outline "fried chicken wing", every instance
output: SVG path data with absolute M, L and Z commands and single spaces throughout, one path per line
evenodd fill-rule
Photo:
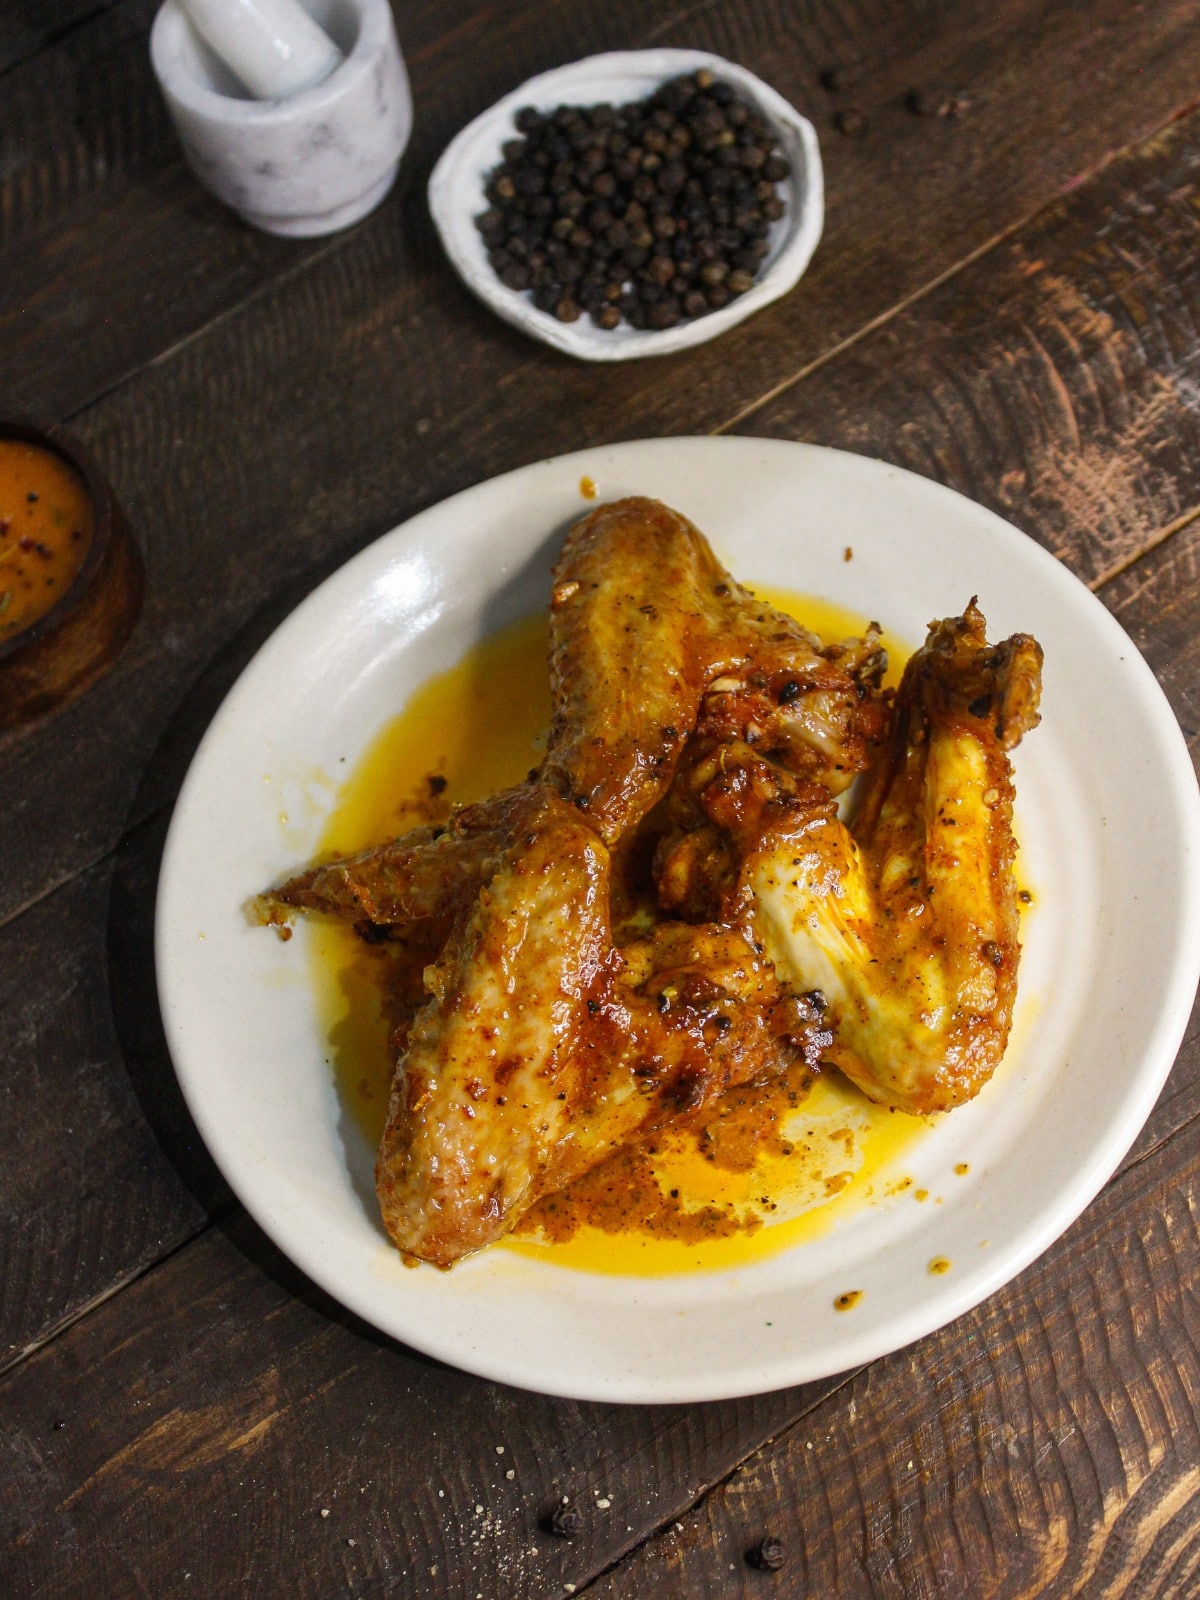
M 369 850 L 315 866 L 258 897 L 258 911 L 264 922 L 285 922 L 297 911 L 315 912 L 347 921 L 361 929 L 385 928 L 455 913 L 473 898 L 508 845 L 527 798 L 527 790 L 518 787 L 477 805 L 460 807 L 445 825 L 425 825 Z
M 722 721 L 754 726 L 754 734 L 838 793 L 865 762 L 866 740 L 880 727 L 865 704 L 883 666 L 876 628 L 864 646 L 828 647 L 792 619 L 747 591 L 718 563 L 703 535 L 685 518 L 654 500 L 631 498 L 598 508 L 571 528 L 553 573 L 550 661 L 554 714 L 542 777 L 575 799 L 610 845 L 628 831 L 667 790 L 680 754 L 706 706 L 707 732 L 720 738 Z
M 898 693 L 889 741 L 867 777 L 865 794 L 852 829 L 843 825 L 827 795 L 810 786 L 788 787 L 748 762 L 711 780 L 702 803 L 740 855 L 738 883 L 750 919 L 785 988 L 822 995 L 834 1041 L 825 1055 L 875 1100 L 919 1115 L 948 1109 L 975 1095 L 1002 1058 L 1011 1023 L 1019 953 L 1017 887 L 1013 872 L 1012 777 L 1007 753 L 1037 721 L 1042 651 L 1030 637 L 1020 634 L 995 647 L 987 645 L 984 619 L 973 601 L 964 615 L 933 624 L 926 643 L 909 662 Z
M 612 929 L 612 850 L 636 850 L 637 830 L 665 795 L 704 706 L 712 740 L 734 714 L 781 759 L 840 787 L 864 763 L 871 733 L 877 640 L 856 654 L 831 649 L 732 581 L 691 523 L 654 501 L 634 499 L 599 508 L 571 529 L 553 576 L 550 653 L 554 713 L 545 762 L 527 783 L 454 813 L 445 828 L 422 828 L 374 850 L 312 869 L 261 898 L 260 911 L 270 921 L 304 910 L 339 916 L 366 931 L 451 918 L 446 944 L 424 975 L 429 998 L 407 1027 L 376 1171 L 384 1224 L 401 1250 L 444 1267 L 504 1234 L 533 1202 L 604 1159 L 618 1145 L 760 1073 L 783 1071 L 799 1057 L 815 1064 L 829 1034 L 781 991 L 769 964 L 735 928 L 663 923 L 619 949 Z
M 588 995 L 612 949 L 606 936 L 608 851 L 596 834 L 554 790 L 540 785 L 527 788 L 514 810 L 515 828 L 483 886 L 456 922 L 442 953 L 424 977 L 431 999 L 415 1019 L 393 1084 L 389 1117 L 377 1159 L 377 1191 L 385 1225 L 400 1249 L 443 1267 L 501 1235 L 527 1202 L 560 1137 L 569 1108 L 562 1087 Z
M 649 810 L 670 784 L 676 760 L 692 728 L 708 678 L 718 669 L 711 663 L 718 616 L 727 610 L 729 578 L 691 522 L 657 502 L 632 498 L 598 508 L 571 528 L 552 576 L 549 652 L 553 713 L 542 777 L 573 799 L 607 843 L 614 843 Z
M 553 711 L 546 756 L 537 777 L 567 797 L 609 846 L 627 838 L 671 786 L 681 751 L 695 733 L 724 740 L 733 726 L 837 793 L 862 769 L 882 727 L 882 707 L 875 693 L 883 661 L 876 628 L 859 641 L 828 647 L 789 617 L 757 599 L 726 572 L 695 525 L 655 500 L 631 498 L 598 508 L 571 528 L 553 573 L 549 647 Z M 421 828 L 365 852 L 311 869 L 259 897 L 262 921 L 285 921 L 297 910 L 309 910 L 382 927 L 453 910 L 475 893 L 512 831 L 512 810 L 523 805 L 523 785 L 456 811 L 445 828 Z

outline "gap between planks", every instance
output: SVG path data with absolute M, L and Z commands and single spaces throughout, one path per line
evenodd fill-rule
M 0 1358 L 0 1382 L 9 1377 L 28 1359 L 47 1347 L 124 1290 L 160 1268 L 209 1232 L 213 1227 L 245 1213 L 236 1201 L 231 1200 L 215 1207 L 210 1215 L 183 1238 L 151 1260 L 121 1276 L 99 1293 L 74 1308 L 36 1338 L 5 1358 Z

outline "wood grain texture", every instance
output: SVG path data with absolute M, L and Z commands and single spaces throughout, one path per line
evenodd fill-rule
M 777 1595 L 835 1595 L 844 1600 L 972 1595 L 980 1600 L 1121 1600 L 1182 1600 L 1200 1585 L 1200 1429 L 1200 1321 L 1193 1287 L 1200 1262 L 1200 1126 L 1194 1121 L 1176 1135 L 1162 1159 L 1134 1164 L 1036 1265 L 985 1304 L 921 1343 L 873 1365 L 744 1466 L 692 1514 L 587 1591 L 596 1600 L 649 1595 L 703 1600 L 764 1594 L 764 1575 L 749 1568 L 744 1555 L 768 1531 L 785 1541 L 789 1561 L 769 1587 Z
M 445 494 L 537 456 L 616 438 L 717 429 L 754 410 L 742 428 L 824 438 L 882 456 L 891 453 L 921 395 L 886 377 L 891 359 L 931 334 L 917 318 L 841 354 L 835 365 L 852 404 L 827 403 L 837 385 L 805 381 L 772 405 L 758 404 L 804 357 L 865 322 L 954 260 L 945 237 L 911 260 L 900 278 L 881 276 L 868 250 L 856 266 L 832 242 L 801 290 L 712 346 L 675 358 L 598 371 L 546 352 L 498 323 L 440 269 L 427 223 L 399 232 L 382 218 L 258 295 L 78 416 L 74 424 L 107 469 L 143 542 L 149 595 L 138 631 L 116 671 L 78 706 L 1 745 L 21 797 L 6 840 L 0 918 L 10 915 L 109 850 L 124 827 L 170 799 L 198 729 L 250 649 L 306 588 L 365 541 Z M 1136 207 L 1142 186 L 1186 182 L 1193 117 L 1076 190 L 1045 226 L 1031 225 L 1041 255 L 1066 231 L 1062 271 L 1071 274 L 1080 234 L 1092 238 L 1116 204 Z M 1010 407 L 1014 472 L 1024 463 L 1027 387 L 1047 378 L 1043 355 L 1033 347 L 1017 368 L 1005 346 L 993 341 L 988 366 L 964 340 L 945 348 L 944 396 L 925 410 L 927 432 L 964 383 L 988 385 L 994 408 Z M 930 155 L 925 120 L 904 112 L 896 133 L 915 170 L 940 172 L 942 226 L 978 200 L 956 171 Z M 866 244 L 853 219 L 896 204 L 894 177 L 877 165 L 844 189 L 843 207 L 857 191 L 858 212 L 830 207 L 830 233 Z M 1079 380 L 1128 407 L 1126 374 L 1106 371 L 1107 347 L 1068 328 L 1059 358 L 1078 361 Z M 1193 294 L 1195 209 L 1172 201 L 1175 235 L 1147 227 L 1146 249 L 1175 247 L 1185 294 Z M 962 485 L 994 500 L 995 423 L 959 446 Z M 1121 524 L 1102 495 L 1094 511 L 1110 516 L 1098 535 L 1132 559 L 1140 538 L 1158 537 L 1158 520 Z M 1061 550 L 1079 518 L 1064 489 L 1039 515 L 1033 531 Z M 1134 352 L 1166 405 L 1174 376 L 1150 363 L 1170 357 L 1166 346 Z M 905 462 L 947 476 L 936 451 L 955 442 L 948 435 L 938 447 L 918 437 Z M 1166 266 L 1134 286 L 1152 317 Z M 1091 408 L 1083 423 L 1100 436 L 1122 420 Z M 938 315 L 954 315 L 948 285 L 937 297 Z M 1159 477 L 1185 470 L 1167 451 Z M 788 397 L 813 393 L 813 416 Z M 1181 435 L 1195 427 L 1180 395 Z M 1008 273 L 1014 295 L 1025 285 L 1017 264 Z M 1044 427 L 1060 425 L 1051 391 Z M 91 803 L 82 817 L 76 799 L 86 781 Z
M 440 1367 L 379 1337 L 318 1294 L 245 1222 L 213 1232 L 94 1312 L 0 1383 L 5 1429 L 0 1457 L 0 1587 L 9 1596 L 169 1596 L 309 1597 L 401 1595 L 442 1600 L 563 1595 L 566 1582 L 581 1585 L 691 1503 L 702 1490 L 819 1396 L 815 1388 L 723 1404 L 648 1408 L 575 1403 L 526 1394 Z M 584 1523 L 576 1539 L 553 1538 L 539 1524 L 564 1494 L 580 1507 Z
M 998 13 L 982 3 L 931 6 L 916 15 L 898 3 L 807 18 L 788 6 L 637 5 L 627 0 L 603 8 L 541 4 L 479 9 L 460 3 L 405 11 L 399 21 L 419 114 L 398 190 L 365 229 L 428 233 L 423 186 L 435 157 L 461 124 L 531 72 L 594 51 L 660 42 L 707 46 L 756 67 L 821 123 L 829 169 L 829 227 L 816 270 L 838 283 L 848 271 L 873 290 L 876 310 L 1013 222 L 1198 94 L 1194 12 L 1181 0 L 1134 18 L 1119 0 L 1107 0 L 1084 16 L 1073 6 L 1030 0 Z M 0 383 L 11 404 L 54 416 L 68 414 L 272 279 L 339 245 L 277 241 L 244 227 L 185 172 L 146 54 L 153 0 L 122 0 L 5 78 L 11 110 L 0 135 Z M 839 101 L 815 83 L 822 61 L 845 53 L 866 54 L 871 67 L 857 93 L 874 119 L 871 138 L 848 141 L 829 131 Z M 963 120 L 913 117 L 903 104 L 908 85 L 933 80 L 971 86 L 971 115 Z M 1060 103 L 1065 83 L 1045 81 L 1066 55 L 1089 114 L 1073 116 Z M 801 327 L 810 346 L 850 331 L 851 321 L 824 313 Z M 85 279 L 73 269 L 81 250 L 95 265 Z M 780 364 L 796 360 L 791 338 L 775 351 Z
M 1171 0 L 1134 17 L 1122 0 L 1094 0 L 1085 12 L 1060 0 L 1021 0 L 1000 9 L 979 0 L 913 8 L 894 0 L 869 7 L 805 11 L 770 0 L 734 7 L 617 0 L 605 7 L 535 3 L 479 9 L 465 0 L 445 0 L 401 11 L 398 26 L 413 80 L 417 122 L 397 189 L 375 216 L 344 239 L 380 232 L 429 239 L 423 187 L 434 159 L 459 126 L 532 72 L 599 50 L 665 43 L 711 48 L 756 70 L 820 123 L 828 169 L 829 223 L 813 275 L 823 287 L 855 284 L 867 303 L 843 293 L 808 316 L 772 316 L 777 329 L 747 370 L 764 388 L 973 250 L 1200 95 L 1200 23 L 1187 0 Z M 285 242 L 247 229 L 187 174 L 149 67 L 146 42 L 155 0 L 120 0 L 8 78 L 9 112 L 0 127 L 0 387 L 9 404 L 61 419 L 274 279 L 341 249 L 341 241 Z M 872 119 L 869 137 L 850 141 L 832 131 L 831 117 L 844 101 L 816 84 L 821 65 L 851 55 L 870 65 L 854 94 Z M 952 120 L 916 117 L 904 105 L 909 86 L 948 82 L 970 90 L 970 116 Z M 404 262 L 403 279 L 422 293 L 446 270 L 439 253 Z M 455 359 L 452 337 L 440 359 Z M 93 271 L 75 270 L 84 253 Z
M 7 1366 L 69 1318 L 198 1232 L 231 1201 L 190 1122 L 171 1069 L 158 1015 L 152 956 L 153 892 L 164 827 L 161 822 L 133 833 L 119 853 L 45 899 L 31 914 L 0 930 L 0 1053 L 8 1066 L 0 1081 L 0 1230 L 0 1369 Z
M 1059 202 L 952 279 L 869 334 L 824 367 L 740 419 L 736 430 L 850 446 L 942 481 L 994 509 L 1034 535 L 1093 587 L 1127 566 L 1197 511 L 1200 501 L 1192 465 L 1200 448 L 1197 353 L 1200 330 L 1200 120 L 1192 115 L 1116 161 L 1079 194 Z

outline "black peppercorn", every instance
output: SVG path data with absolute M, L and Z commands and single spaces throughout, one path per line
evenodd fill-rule
M 508 288 L 518 291 L 522 291 L 528 289 L 530 285 L 530 273 L 528 267 L 516 262 L 512 262 L 502 269 L 498 274 L 502 283 Z
M 550 1512 L 544 1520 L 546 1530 L 557 1537 L 569 1539 L 574 1537 L 581 1531 L 582 1519 L 579 1512 L 565 1503 L 560 1502 Z
M 536 309 L 568 322 L 587 312 L 595 326 L 611 330 L 625 320 L 635 327 L 665 328 L 716 309 L 749 288 L 769 251 L 770 228 L 784 217 L 787 203 L 777 187 L 791 171 L 766 120 L 735 91 L 706 70 L 669 81 L 643 101 L 625 105 L 566 106 L 545 112 L 526 106 L 514 118 L 516 135 L 502 145 L 503 162 L 485 180 L 487 207 L 475 221 L 493 269 L 507 289 L 531 294 Z
M 786 1559 L 785 1547 L 780 1539 L 771 1535 L 767 1535 L 746 1553 L 747 1564 L 761 1571 L 778 1571 L 785 1565 Z

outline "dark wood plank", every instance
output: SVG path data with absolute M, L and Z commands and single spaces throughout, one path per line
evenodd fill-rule
M 1179 0 L 1134 13 L 1120 0 L 1097 0 L 1084 11 L 1058 0 L 1022 0 L 999 9 L 980 0 L 912 9 L 893 0 L 864 12 L 847 6 L 807 17 L 773 0 L 736 8 L 618 0 L 605 7 L 535 3 L 479 9 L 462 0 L 442 0 L 400 12 L 399 29 L 413 81 L 418 120 L 396 192 L 364 230 L 428 239 L 423 187 L 435 156 L 470 117 L 532 72 L 594 51 L 661 43 L 710 47 L 757 70 L 820 123 L 829 171 L 829 225 L 816 270 L 827 285 L 859 285 L 865 303 L 843 294 L 811 316 L 780 323 L 762 351 L 763 389 L 1025 215 L 1130 141 L 1143 137 L 1200 94 L 1195 8 Z M 338 243 L 276 241 L 242 226 L 186 173 L 150 69 L 145 45 L 155 0 L 122 0 L 9 76 L 0 143 L 0 387 L 7 404 L 57 417 L 68 414 L 280 274 L 323 256 Z M 851 57 L 868 65 L 853 97 L 871 122 L 866 138 L 850 140 L 833 131 L 831 118 L 847 101 L 818 87 L 817 72 L 828 61 Z M 907 88 L 949 83 L 969 91 L 970 113 L 954 119 L 915 116 L 904 106 Z M 440 255 L 419 248 L 402 270 L 443 273 Z M 386 273 L 369 281 L 375 293 L 389 281 Z
M 526 460 L 602 439 L 721 428 L 759 399 L 796 360 L 892 298 L 871 260 L 849 261 L 856 224 L 831 210 L 831 232 L 846 231 L 808 285 L 721 342 L 670 360 L 599 370 L 561 360 L 501 326 L 438 269 L 429 233 L 367 226 L 336 251 L 278 283 L 77 418 L 77 427 L 108 467 L 146 547 L 150 592 L 142 623 L 117 670 L 84 701 L 1 745 L 22 802 L 0 846 L 0 917 L 11 914 L 110 849 L 124 827 L 169 800 L 200 725 L 250 649 L 314 579 L 373 535 L 446 493 Z M 1101 386 L 1133 418 L 1155 398 L 1136 384 L 1172 385 L 1170 320 L 1195 292 L 1196 212 L 1169 195 L 1191 182 L 1192 116 L 1084 184 L 1029 235 L 1051 262 L 1033 290 L 1073 277 L 1077 253 L 1113 213 L 1147 264 L 1133 287 L 1143 325 L 1124 339 L 1134 371 L 1110 374 L 1108 345 L 1080 325 L 1055 334 L 1059 360 L 1079 360 L 1080 384 Z M 839 356 L 828 384 L 805 381 L 740 426 L 828 439 L 875 454 L 897 453 L 912 419 L 887 397 L 903 387 L 901 353 L 930 337 L 951 364 L 943 389 L 976 375 L 1011 412 L 1014 471 L 1025 467 L 1023 429 L 1060 425 L 1042 351 L 1031 345 L 1019 371 L 997 341 L 979 369 L 979 301 L 944 286 L 923 323 L 918 312 Z M 1163 503 L 1130 524 L 1109 495 L 1086 509 L 1106 550 L 1132 560 L 1176 511 L 1170 473 L 1189 483 L 1170 431 L 1188 444 L 1196 419 L 1182 395 L 1176 411 L 1157 409 Z M 1064 549 L 1079 523 L 1079 501 L 1062 494 L 1039 510 L 1031 531 Z M 988 499 L 996 444 L 988 431 L 959 445 L 978 466 L 961 484 Z M 1004 244 L 1013 316 L 1021 315 L 1021 244 Z M 1087 293 L 1119 295 L 1093 250 Z M 880 170 L 870 182 L 871 205 L 895 205 L 894 186 Z M 944 177 L 943 219 L 967 205 L 967 191 Z M 1045 420 L 1023 417 L 1027 388 L 1041 380 Z M 1080 420 L 1092 433 L 1124 425 L 1093 405 Z M 904 460 L 935 473 L 940 465 L 921 438 Z M 957 317 L 965 332 L 955 349 L 941 337 L 941 319 Z M 854 401 L 838 408 L 802 396 L 835 393 L 840 382 Z M 1136 212 L 1161 194 L 1169 227 Z M 1115 297 L 1108 318 L 1123 328 L 1132 318 Z M 925 404 L 926 427 L 937 427 L 937 407 Z
M 305 1283 L 245 1224 L 214 1232 L 103 1306 L 0 1383 L 7 1447 L 0 1456 L 0 1588 L 10 1596 L 146 1595 L 333 1596 L 528 1597 L 560 1595 L 619 1558 L 816 1396 L 816 1389 L 700 1407 L 617 1407 L 559 1401 L 489 1384 L 416 1357 L 348 1318 Z M 555 1539 L 538 1525 L 565 1493 L 584 1513 L 578 1539 Z
M 1044 1258 L 1008 1288 L 946 1329 L 866 1370 L 739 1470 L 690 1515 L 587 1590 L 597 1600 L 650 1595 L 693 1599 L 761 1595 L 771 1581 L 747 1565 L 744 1554 L 768 1532 L 784 1540 L 789 1558 L 774 1592 L 865 1600 L 869 1597 L 947 1594 L 1002 1600 L 1191 1596 L 1200 1582 L 1200 1434 L 1195 1401 L 1200 1388 L 1200 1328 L 1193 1286 L 1200 1263 L 1200 1128 L 1194 1120 L 1154 1157 L 1129 1169 Z
M 1023 527 L 1094 587 L 1121 569 L 1197 511 L 1196 481 L 1191 469 L 1200 441 L 1195 369 L 1200 310 L 1196 199 L 1199 123 L 1185 118 L 1090 181 L 1084 194 L 1058 202 L 947 283 L 738 421 L 737 431 L 835 444 L 874 454 L 951 485 Z

